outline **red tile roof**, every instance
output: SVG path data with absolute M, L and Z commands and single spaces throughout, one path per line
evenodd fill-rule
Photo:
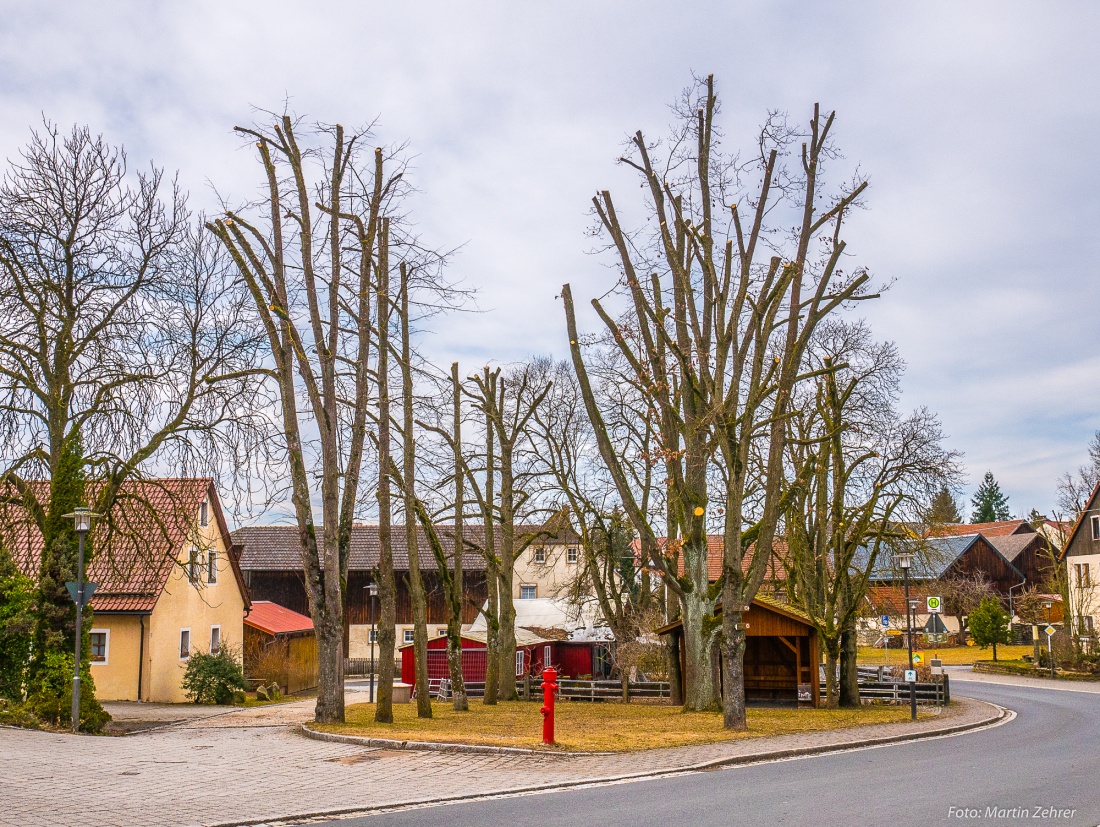
M 713 583 L 721 577 L 724 560 L 724 534 L 708 534 L 707 539 L 708 546 L 707 559 L 708 580 Z M 766 580 L 773 581 L 784 581 L 786 576 L 783 560 L 788 551 L 785 539 L 778 537 L 773 540 L 773 557 L 768 562 Z M 754 556 L 754 546 L 750 546 L 749 550 L 742 557 L 742 570 L 747 573 Z M 683 558 L 681 553 L 678 559 L 678 573 L 683 575 Z M 636 539 L 633 544 L 635 555 L 640 553 L 641 546 L 640 541 Z M 657 540 L 659 545 L 663 550 L 667 539 L 662 537 Z
M 253 601 L 251 610 L 244 620 L 245 625 L 250 626 L 268 634 L 275 635 L 314 630 L 314 625 L 311 618 L 269 601 Z
M 99 584 L 90 604 L 95 612 L 151 612 L 164 588 L 186 539 L 195 523 L 200 504 L 209 497 L 212 514 L 229 544 L 228 530 L 211 478 L 168 478 L 136 480 L 124 484 L 109 515 L 93 522 L 89 542 L 96 552 L 86 571 L 86 580 Z M 0 503 L 0 530 L 5 546 L 23 573 L 37 577 L 42 544 L 41 533 L 21 505 Z M 45 507 L 48 503 L 48 483 L 34 481 L 31 486 L 37 500 Z M 230 562 L 247 606 L 248 596 L 234 554 L 229 553 Z M 100 484 L 92 482 L 86 486 L 86 500 L 93 502 Z
M 1035 533 L 1035 531 L 1027 521 L 1020 519 L 983 523 L 940 524 L 930 528 L 928 534 L 933 537 L 958 536 L 973 534 L 980 534 L 986 537 L 997 537 L 1028 533 Z

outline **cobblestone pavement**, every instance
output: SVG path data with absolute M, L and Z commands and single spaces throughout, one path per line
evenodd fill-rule
M 493 755 L 374 749 L 308 739 L 297 732 L 296 724 L 312 717 L 313 700 L 230 712 L 120 738 L 81 737 L 0 728 L 0 781 L 3 791 L 0 824 L 24 827 L 99 825 L 124 827 L 206 825 L 259 822 L 461 796 L 487 794 L 550 784 L 571 784 L 631 774 L 673 771 L 708 761 L 767 754 L 779 750 L 854 742 L 984 720 L 994 708 L 964 698 L 941 721 L 867 726 L 853 730 L 753 739 L 726 744 L 656 750 L 611 756 Z

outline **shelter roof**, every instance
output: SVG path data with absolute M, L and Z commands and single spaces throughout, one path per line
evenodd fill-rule
M 311 618 L 269 601 L 254 601 L 250 612 L 244 619 L 245 624 L 268 634 L 274 635 L 287 634 L 298 632 L 312 631 L 315 627 Z
M 1039 533 L 1031 534 L 1016 534 L 1005 536 L 986 537 L 990 543 L 1010 562 L 1014 563 L 1019 555 L 1036 543 L 1046 547 L 1046 539 Z
M 1026 520 L 1020 519 L 981 523 L 940 524 L 931 527 L 928 532 L 929 536 L 936 537 L 956 536 L 974 534 L 981 534 L 987 538 L 1007 536 L 1018 534 L 1033 534 L 1037 532 Z

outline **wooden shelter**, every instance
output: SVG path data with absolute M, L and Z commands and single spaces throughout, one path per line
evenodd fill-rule
M 253 601 L 251 610 L 244 620 L 244 668 L 246 677 L 256 681 L 276 681 L 284 694 L 291 694 L 313 688 L 318 684 L 317 644 L 313 622 L 311 618 L 269 601 Z
M 820 650 L 817 633 L 808 619 L 794 608 L 758 595 L 744 616 L 747 640 L 744 661 L 745 700 L 759 704 L 795 704 L 818 707 L 821 699 L 819 677 Z M 657 630 L 660 635 L 683 635 L 683 623 L 679 620 Z M 685 647 L 681 644 L 678 648 L 681 654 L 681 677 L 685 674 L 683 659 Z M 721 616 L 720 605 L 715 614 Z

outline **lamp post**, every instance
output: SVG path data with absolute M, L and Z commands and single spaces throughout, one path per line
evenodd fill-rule
M 912 637 L 913 632 L 911 607 L 910 602 L 909 573 L 912 557 L 911 552 L 898 552 L 896 556 L 898 564 L 903 569 L 906 607 L 907 637 L 909 664 L 908 669 L 911 673 L 914 669 Z M 909 681 L 910 695 L 911 719 L 915 721 L 917 717 L 915 689 L 915 681 Z
M 1053 657 L 1052 644 L 1052 635 L 1048 635 L 1048 654 L 1050 662 L 1050 668 L 1051 678 L 1056 678 L 1055 666 Z M 1048 599 L 1043 601 L 1046 611 L 1048 628 L 1051 628 L 1051 617 L 1052 601 Z
M 375 703 L 375 648 L 376 638 L 375 615 L 375 599 L 378 593 L 378 587 L 376 583 L 371 583 L 366 587 L 368 592 L 370 604 L 370 617 L 371 629 L 369 638 L 371 666 L 369 698 L 370 703 Z
M 74 661 L 71 716 L 73 733 L 79 732 L 81 684 L 80 668 L 81 664 L 83 608 L 94 590 L 96 584 L 84 584 L 84 560 L 85 538 L 90 529 L 92 517 L 101 516 L 92 512 L 86 506 L 75 507 L 74 513 L 63 515 L 74 520 L 74 528 L 78 537 L 78 562 L 76 583 L 67 585 L 76 605 Z M 90 587 L 85 595 L 86 585 Z

